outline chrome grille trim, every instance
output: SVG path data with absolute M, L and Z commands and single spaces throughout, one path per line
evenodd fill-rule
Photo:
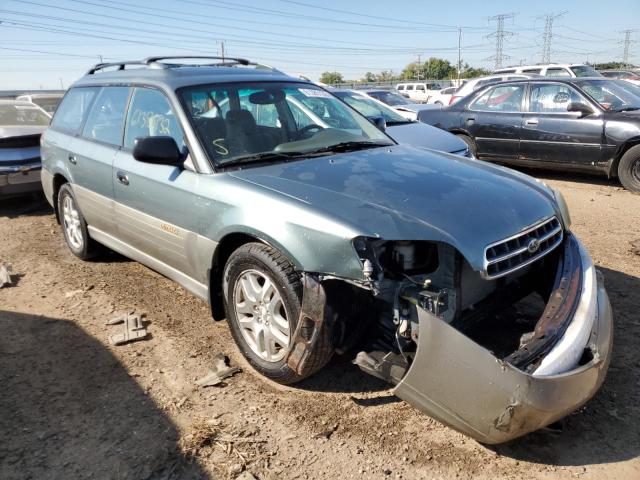
M 483 277 L 487 279 L 495 279 L 509 274 L 534 262 L 548 254 L 562 243 L 563 237 L 562 225 L 557 217 L 553 216 L 506 239 L 491 244 L 486 247 L 484 253 L 484 266 Z M 535 239 L 539 242 L 539 248 L 532 254 L 528 249 L 528 243 Z

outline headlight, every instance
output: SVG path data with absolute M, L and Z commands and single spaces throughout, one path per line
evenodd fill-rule
M 565 199 L 561 192 L 557 189 L 551 188 L 559 210 L 561 215 L 564 226 L 566 230 L 569 230 L 571 225 L 571 219 L 568 207 Z

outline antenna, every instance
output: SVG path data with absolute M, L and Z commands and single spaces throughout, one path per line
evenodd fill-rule
M 503 53 L 503 42 L 505 37 L 515 35 L 513 32 L 505 31 L 504 26 L 505 20 L 514 18 L 515 14 L 512 13 L 508 14 L 501 14 L 493 16 L 488 19 L 491 22 L 496 22 L 496 30 L 494 33 L 487 35 L 487 38 L 496 38 L 496 54 L 484 60 L 493 60 L 495 69 L 501 68 L 503 60 L 511 58 L 510 56 Z

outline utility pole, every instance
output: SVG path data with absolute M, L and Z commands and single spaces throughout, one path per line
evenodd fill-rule
M 221 57 L 224 64 L 225 58 L 225 51 L 224 40 L 221 40 L 220 43 Z
M 458 31 L 459 35 L 458 36 L 458 55 L 457 82 L 457 86 L 460 86 L 461 66 L 461 44 L 462 32 L 462 28 L 459 28 Z
M 100 63 L 103 63 L 103 57 L 102 55 L 98 55 L 100 60 Z
M 622 61 L 625 67 L 629 68 L 630 63 L 629 60 L 632 55 L 630 53 L 630 47 L 632 43 L 637 43 L 631 39 L 631 34 L 638 30 L 629 29 L 628 30 L 624 30 L 619 33 L 625 33 L 625 37 L 623 43 L 624 47 Z
M 494 33 L 487 35 L 487 38 L 496 38 L 496 54 L 486 59 L 487 60 L 494 60 L 494 68 L 497 69 L 501 68 L 503 64 L 502 61 L 511 57 L 503 53 L 503 46 L 504 38 L 510 36 L 514 35 L 514 33 L 504 29 L 505 20 L 511 19 L 516 15 L 511 13 L 512 14 L 501 14 L 489 17 L 489 21 L 496 23 L 496 30 Z
M 417 67 L 418 65 L 417 72 L 417 80 L 421 80 L 422 68 L 421 57 L 421 53 L 417 53 Z
M 64 90 L 64 86 L 63 82 L 62 77 L 59 77 L 60 85 L 62 90 Z
M 543 44 L 542 63 L 551 63 L 551 47 L 553 36 L 553 23 L 555 19 L 564 15 L 568 12 L 566 11 L 556 14 L 547 14 L 543 17 L 538 18 L 545 18 L 545 26 L 543 36 Z

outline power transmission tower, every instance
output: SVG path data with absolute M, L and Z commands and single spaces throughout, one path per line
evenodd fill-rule
M 551 54 L 552 50 L 551 47 L 553 36 L 553 24 L 555 19 L 564 15 L 568 12 L 566 11 L 556 14 L 548 14 L 543 17 L 545 20 L 545 25 L 543 37 L 543 44 L 542 63 L 551 63 Z
M 511 57 L 503 53 L 503 42 L 505 37 L 514 35 L 514 33 L 509 31 L 505 31 L 504 26 L 505 20 L 513 18 L 515 14 L 502 14 L 489 17 L 489 21 L 496 22 L 496 30 L 494 33 L 487 35 L 487 38 L 496 38 L 496 54 L 485 59 L 488 60 L 493 60 L 495 69 L 502 68 L 502 61 Z
M 625 33 L 625 38 L 623 42 L 624 46 L 622 61 L 625 67 L 629 68 L 630 64 L 629 60 L 632 55 L 630 53 L 630 47 L 632 43 L 637 43 L 631 39 L 631 34 L 638 30 L 629 29 L 628 30 L 624 30 L 619 33 Z

